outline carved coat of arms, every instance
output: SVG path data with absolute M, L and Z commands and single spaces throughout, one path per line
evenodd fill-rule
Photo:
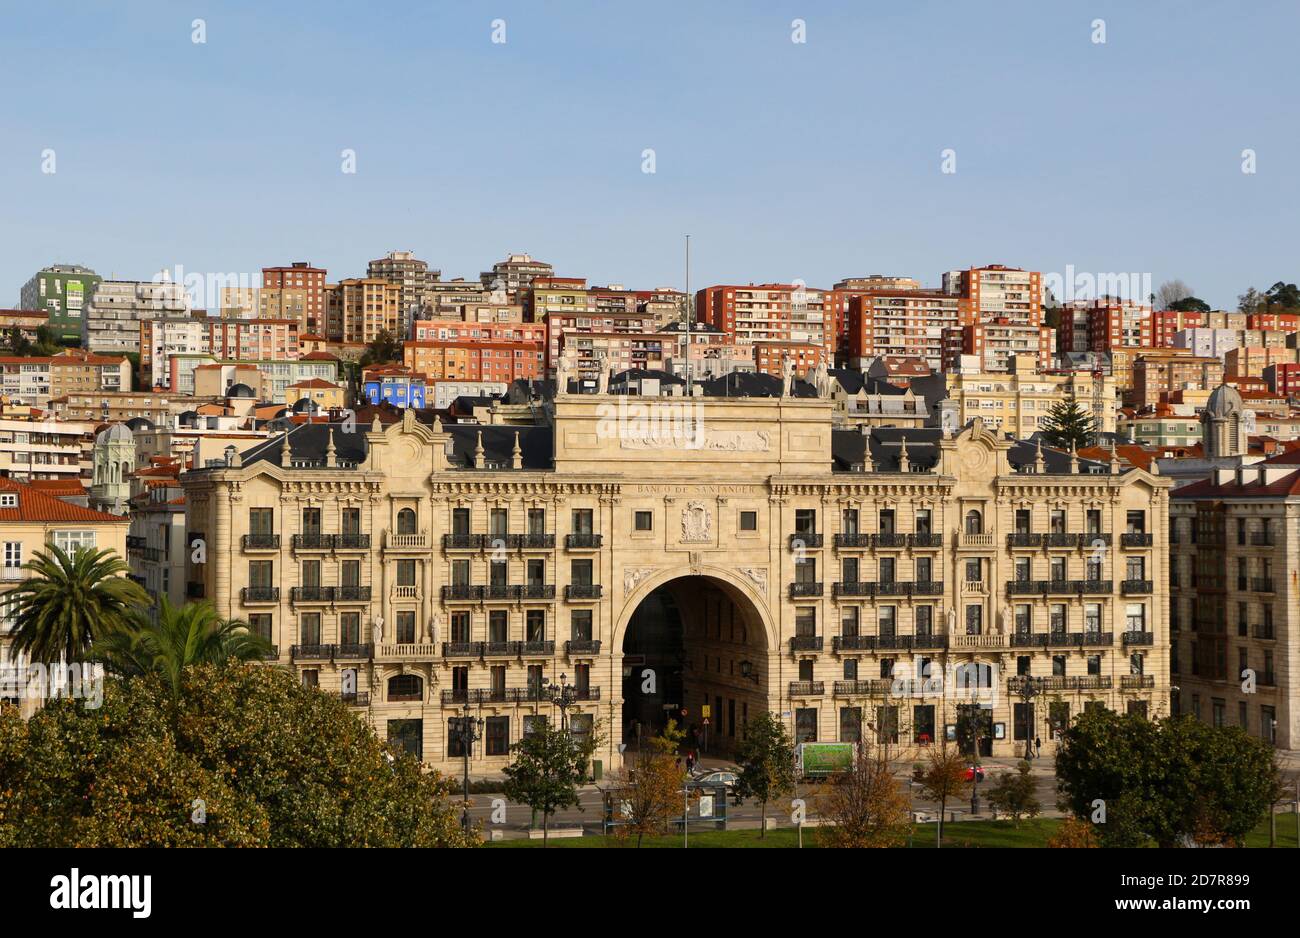
M 711 528 L 711 514 L 706 504 L 699 501 L 691 501 L 682 511 L 682 543 L 700 543 L 712 541 Z

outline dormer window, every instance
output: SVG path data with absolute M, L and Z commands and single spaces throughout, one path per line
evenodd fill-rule
M 0 508 L 18 508 L 18 494 L 13 492 L 7 492 L 5 493 L 0 493 Z

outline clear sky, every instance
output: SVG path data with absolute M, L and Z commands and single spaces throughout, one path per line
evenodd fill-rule
M 472 278 L 509 252 L 529 252 L 565 275 L 640 288 L 682 284 L 682 234 L 693 235 L 692 284 L 802 279 L 815 287 L 867 273 L 910 275 L 934 285 L 946 269 L 993 262 L 1053 272 L 1150 272 L 1154 283 L 1179 276 L 1212 306 L 1233 308 L 1244 288 L 1300 279 L 1294 234 L 1300 185 L 1295 48 L 1300 9 L 1295 0 L 947 2 L 550 2 L 430 3 L 4 2 L 0 42 L 0 305 L 11 305 L 34 270 L 54 261 L 86 264 L 106 276 L 146 280 L 160 268 L 243 273 L 303 259 L 328 268 L 330 280 L 364 274 L 366 262 L 393 249 L 412 250 L 450 277 Z M 192 43 L 192 19 L 206 20 L 206 44 Z M 341 173 L 342 150 L 356 150 L 356 173 Z M 1255 150 L 1258 172 L 1242 173 L 1242 150 Z M 942 150 L 955 150 L 956 173 L 941 173 Z M 791 42 L 794 19 L 806 21 L 806 43 Z M 492 20 L 505 19 L 505 43 L 492 43 Z M 644 149 L 653 148 L 656 173 L 642 172 Z M 56 173 L 42 173 L 44 150 L 54 150 Z M 1105 20 L 1105 44 L 1093 43 L 1095 19 Z

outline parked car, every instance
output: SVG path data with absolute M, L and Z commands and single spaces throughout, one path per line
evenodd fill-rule
M 965 781 L 972 781 L 978 773 L 978 779 L 982 782 L 985 778 L 985 772 L 982 766 L 968 766 L 965 773 Z
M 692 785 L 708 785 L 712 786 L 721 785 L 725 786 L 729 793 L 733 793 L 738 782 L 738 774 L 734 771 L 728 769 L 701 770 L 692 777 Z

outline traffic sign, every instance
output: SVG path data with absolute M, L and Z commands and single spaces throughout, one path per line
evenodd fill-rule
M 701 709 L 702 717 L 707 721 L 708 718 L 711 717 L 711 706 L 707 704 L 704 704 Z

